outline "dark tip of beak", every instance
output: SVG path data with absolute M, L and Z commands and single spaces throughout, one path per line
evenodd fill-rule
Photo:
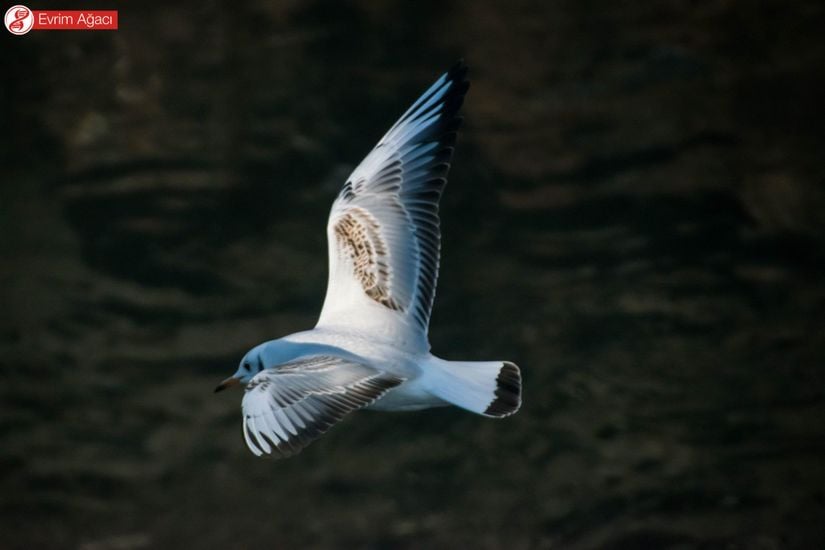
M 217 393 L 240 383 L 239 379 L 231 377 L 221 382 L 214 390 L 214 393 Z

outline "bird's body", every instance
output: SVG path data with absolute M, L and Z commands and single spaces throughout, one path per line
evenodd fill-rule
M 466 67 L 460 62 L 428 89 L 399 120 L 348 178 L 332 207 L 327 230 L 329 246 L 329 278 L 325 302 L 316 327 L 256 346 L 245 355 L 237 372 L 217 389 L 236 383 L 248 384 L 243 401 L 244 434 L 248 447 L 257 455 L 289 456 L 297 452 L 347 414 L 361 408 L 388 411 L 415 410 L 452 404 L 489 417 L 503 417 L 515 413 L 521 405 L 521 379 L 518 367 L 507 361 L 465 362 L 446 361 L 431 354 L 427 334 L 438 271 L 440 248 L 438 204 L 444 186 L 460 120 L 457 114 L 467 90 Z
M 343 350 L 359 357 L 360 361 L 377 370 L 381 370 L 403 379 L 404 383 L 364 408 L 375 410 L 416 410 L 449 404 L 436 396 L 426 388 L 428 380 L 426 374 L 430 372 L 429 365 L 439 360 L 428 352 L 421 350 L 417 352 L 411 349 L 407 350 L 394 346 L 391 340 L 374 339 L 372 335 L 324 328 L 315 328 L 310 330 L 296 333 L 280 339 L 269 345 L 281 350 L 285 349 L 283 344 L 294 344 L 301 347 L 294 348 L 298 357 L 339 350 Z

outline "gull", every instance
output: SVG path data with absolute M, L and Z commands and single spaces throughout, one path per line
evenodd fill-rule
M 439 201 L 445 186 L 461 118 L 457 115 L 469 86 L 466 64 L 459 61 L 416 100 L 349 176 L 333 204 L 327 226 L 329 261 L 328 287 L 319 320 L 314 328 L 260 344 L 245 354 L 236 372 L 217 386 L 216 392 L 240 383 L 246 386 L 242 401 L 243 435 L 248 448 L 257 456 L 288 457 L 297 453 L 354 410 L 411 411 L 451 404 L 486 417 L 501 418 L 514 414 L 521 407 L 521 375 L 518 367 L 510 361 L 447 361 L 429 353 L 428 328 L 434 298 L 440 258 Z

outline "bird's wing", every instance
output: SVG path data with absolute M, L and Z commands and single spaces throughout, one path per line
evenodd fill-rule
M 265 454 L 280 458 L 295 454 L 321 435 L 350 412 L 368 405 L 404 380 L 352 360 L 326 355 L 314 355 L 295 360 L 271 369 L 263 370 L 252 378 L 246 388 L 242 403 L 244 437 L 249 449 L 258 456 Z
M 438 205 L 446 180 L 461 118 L 457 114 L 469 85 L 466 79 L 467 66 L 460 62 L 432 85 L 393 126 L 348 178 L 333 205 L 327 227 L 329 250 L 329 278 L 327 292 L 318 326 L 353 325 L 372 331 L 405 331 L 426 346 L 426 336 L 439 268 L 440 238 Z

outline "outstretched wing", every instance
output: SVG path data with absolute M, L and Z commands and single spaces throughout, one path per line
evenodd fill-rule
M 460 62 L 431 86 L 394 125 L 349 177 L 333 205 L 327 227 L 330 268 L 327 294 L 318 325 L 343 325 L 381 332 L 407 330 L 416 344 L 427 346 L 427 331 L 439 267 L 440 239 L 438 204 L 444 187 L 461 118 L 457 114 L 469 85 L 466 79 L 467 66 Z
M 242 403 L 244 436 L 249 449 L 258 456 L 265 454 L 277 457 L 287 457 L 297 453 L 352 411 L 367 406 L 404 380 L 359 363 L 336 356 L 317 355 L 296 360 L 272 369 L 263 370 L 249 381 Z

